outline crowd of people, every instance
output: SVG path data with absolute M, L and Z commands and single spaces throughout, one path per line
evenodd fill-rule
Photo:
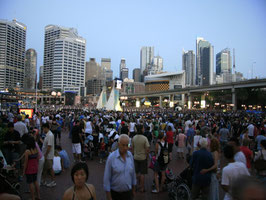
M 240 194 L 233 191 L 235 181 L 246 176 L 253 177 L 262 188 L 257 194 L 265 198 L 263 184 L 266 185 L 266 137 L 265 132 L 266 122 L 264 113 L 258 114 L 248 113 L 243 111 L 233 112 L 190 111 L 168 112 L 161 110 L 154 111 L 118 112 L 111 112 L 94 110 L 89 112 L 80 110 L 73 111 L 69 110 L 36 112 L 30 120 L 27 115 L 21 114 L 15 115 L 11 112 L 1 116 L 1 124 L 7 124 L 8 129 L 3 138 L 3 144 L 1 148 L 7 165 L 14 167 L 19 180 L 25 176 L 30 189 L 32 199 L 40 199 L 40 184 L 49 187 L 56 187 L 56 179 L 55 174 L 59 174 L 66 169 L 72 166 L 71 175 L 74 185 L 65 192 L 63 199 L 96 199 L 96 193 L 93 184 L 86 184 L 89 174 L 86 163 L 88 159 L 100 158 L 99 162 L 105 165 L 103 181 L 103 187 L 107 199 L 133 199 L 136 192 L 146 192 L 144 180 L 149 167 L 153 169 L 155 187 L 150 191 L 155 194 L 165 190 L 165 173 L 168 168 L 168 164 L 173 160 L 181 160 L 186 158 L 189 167 L 192 171 L 192 199 L 219 199 L 219 188 L 223 189 L 225 193 L 224 199 L 237 199 Z M 75 165 L 70 164 L 69 154 L 62 148 L 61 132 L 67 133 L 72 145 L 72 151 Z M 221 161 L 226 160 L 226 165 L 222 168 Z

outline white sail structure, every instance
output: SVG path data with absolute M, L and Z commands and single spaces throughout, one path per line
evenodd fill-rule
M 113 87 L 112 92 L 111 90 L 110 96 L 106 105 L 106 110 L 111 111 L 111 110 L 114 111 L 122 111 L 122 109 L 120 105 L 119 96 L 119 91 L 117 90 Z
M 97 103 L 97 107 L 95 108 L 100 109 L 104 109 L 106 104 L 106 87 L 104 86 L 99 98 L 98 102 Z

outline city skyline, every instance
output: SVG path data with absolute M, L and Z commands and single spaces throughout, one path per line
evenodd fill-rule
M 103 58 L 112 58 L 112 63 L 113 77 L 119 77 L 119 65 L 121 58 L 125 58 L 130 72 L 129 76 L 131 79 L 133 68 L 140 68 L 140 49 L 144 46 L 153 46 L 155 49 L 154 55 L 160 55 L 164 60 L 164 71 L 174 72 L 182 70 L 182 49 L 191 50 L 195 52 L 196 48 L 195 41 L 197 37 L 202 37 L 211 43 L 214 47 L 214 55 L 226 48 L 235 49 L 236 53 L 236 71 L 242 72 L 246 78 L 251 78 L 251 74 L 255 74 L 252 76 L 266 77 L 264 67 L 266 64 L 266 57 L 264 56 L 266 51 L 266 30 L 265 26 L 266 12 L 266 4 L 263 0 L 247 1 L 228 1 L 218 2 L 208 1 L 200 2 L 194 1 L 183 3 L 179 2 L 161 1 L 140 1 L 128 2 L 118 1 L 114 2 L 102 1 L 90 3 L 86 1 L 66 1 L 62 10 L 62 4 L 58 1 L 46 1 L 45 3 L 41 1 L 11 1 L 2 0 L 0 3 L 0 18 L 10 21 L 15 18 L 20 22 L 24 23 L 27 27 L 26 49 L 32 48 L 36 50 L 38 55 L 38 73 L 40 65 L 43 65 L 44 33 L 45 26 L 52 24 L 77 29 L 78 33 L 86 39 L 87 43 L 86 62 L 91 58 L 95 58 L 99 61 Z M 149 8 L 153 13 L 152 18 L 147 18 L 150 14 L 144 11 Z M 160 29 L 154 29 L 155 24 L 159 24 Z M 209 10 L 202 14 L 202 9 Z M 45 14 L 48 8 L 49 15 Z M 42 6 L 42 10 L 37 8 Z

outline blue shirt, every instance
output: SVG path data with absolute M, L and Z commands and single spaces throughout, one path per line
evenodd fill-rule
M 123 192 L 131 190 L 133 185 L 136 185 L 136 177 L 134 163 L 133 155 L 128 150 L 125 161 L 120 155 L 119 150 L 118 148 L 117 150 L 111 153 L 108 158 L 106 163 L 103 183 L 104 181 L 104 190 L 108 192 L 112 190 L 118 192 Z
M 61 150 L 59 153 L 59 155 L 61 158 L 62 160 L 63 158 L 63 164 L 65 169 L 68 168 L 69 168 L 70 164 L 69 156 L 68 155 L 66 151 L 65 150 Z
M 188 140 L 190 144 L 192 144 L 195 133 L 195 130 L 193 128 L 189 128 L 187 131 L 187 140 Z
M 266 137 L 262 135 L 258 135 L 255 140 L 257 143 L 257 150 L 261 150 L 262 149 L 261 146 L 261 142 L 262 140 L 266 140 Z
M 206 174 L 202 174 L 199 172 L 203 169 L 207 169 L 213 166 L 214 163 L 213 158 L 211 153 L 206 150 L 206 149 L 203 148 L 199 150 L 194 152 L 191 159 L 190 166 L 191 166 L 193 170 L 192 183 L 196 185 L 203 186 L 207 186 L 210 184 L 211 178 L 211 172 L 205 173 Z

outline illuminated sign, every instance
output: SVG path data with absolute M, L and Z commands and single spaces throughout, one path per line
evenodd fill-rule
M 34 109 L 28 109 L 22 108 L 18 110 L 20 111 L 19 112 L 20 114 L 25 113 L 25 115 L 29 115 L 30 120 L 33 116 Z

